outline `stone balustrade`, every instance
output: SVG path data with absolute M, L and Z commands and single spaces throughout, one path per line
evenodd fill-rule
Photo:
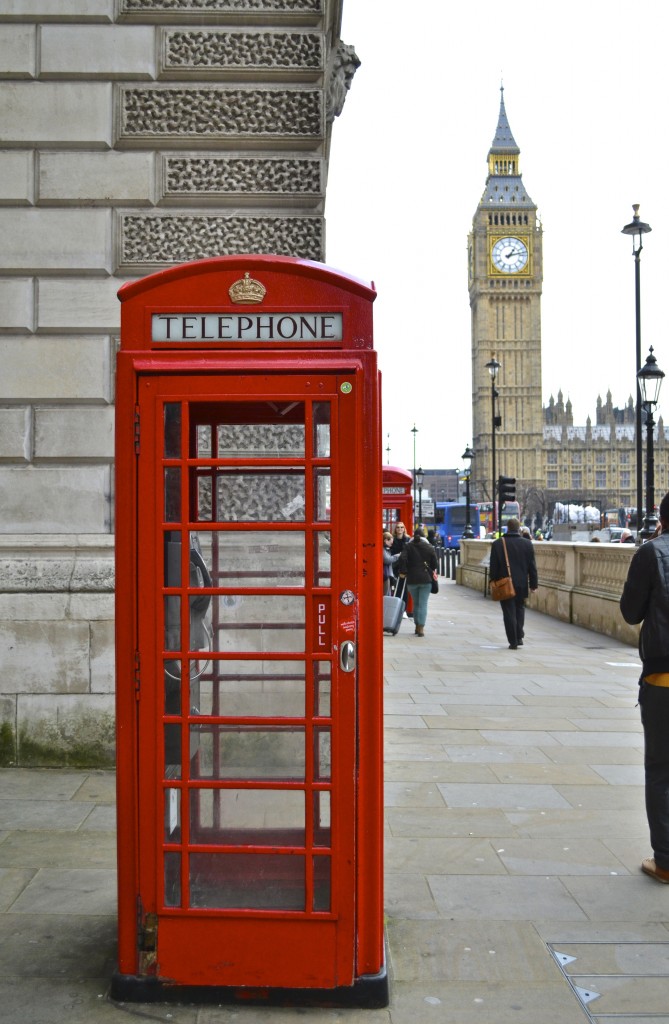
M 534 544 L 540 586 L 536 593 L 530 595 L 528 606 L 556 618 L 615 638 L 633 645 L 637 644 L 639 627 L 627 625 L 620 612 L 619 602 L 631 558 L 635 550 L 633 545 L 548 542 Z M 488 563 L 492 541 L 468 541 L 461 545 L 461 563 L 457 570 L 456 583 L 484 592 L 488 583 Z

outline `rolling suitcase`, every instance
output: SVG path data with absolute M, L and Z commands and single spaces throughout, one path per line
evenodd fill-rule
M 383 601 L 383 632 L 396 635 L 400 628 L 405 608 L 405 602 L 401 595 L 406 589 L 406 578 L 398 580 L 395 596 L 384 596 Z

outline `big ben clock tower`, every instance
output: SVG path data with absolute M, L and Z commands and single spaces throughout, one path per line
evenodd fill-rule
M 472 498 L 476 501 L 492 501 L 494 492 L 492 476 L 492 379 L 486 366 L 494 357 L 501 366 L 494 386 L 499 394 L 495 412 L 502 420 L 495 432 L 496 462 L 495 473 L 517 478 L 517 496 L 522 505 L 529 489 L 540 486 L 542 429 L 541 354 L 542 229 L 537 217 L 537 208 L 525 190 L 519 167 L 520 151 L 509 128 L 502 86 L 498 125 L 488 156 L 488 173 L 484 192 L 476 210 L 468 243 L 469 282 L 472 340 L 472 393 L 473 425 Z

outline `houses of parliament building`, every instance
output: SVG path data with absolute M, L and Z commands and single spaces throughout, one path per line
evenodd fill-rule
M 611 393 L 597 397 L 594 422 L 589 416 L 585 425 L 574 425 L 571 404 L 561 391 L 542 406 L 541 351 L 541 300 L 543 277 L 542 229 L 535 204 L 526 191 L 520 170 L 520 152 L 508 124 L 502 87 L 498 124 L 488 156 L 488 171 L 484 191 L 475 213 L 468 243 L 468 280 L 471 312 L 473 445 L 476 455 L 471 468 L 471 491 L 473 501 L 492 501 L 492 477 L 501 474 L 516 478 L 517 497 L 526 512 L 551 515 L 555 501 L 594 505 L 601 509 L 636 505 L 635 407 L 631 396 L 624 407 L 614 407 Z M 669 444 L 661 416 L 655 427 L 655 484 L 658 495 L 669 489 Z M 494 412 L 499 418 L 495 436 L 495 470 L 493 474 L 492 390 L 498 393 Z M 492 359 L 500 364 L 499 376 L 493 383 L 488 369 Z

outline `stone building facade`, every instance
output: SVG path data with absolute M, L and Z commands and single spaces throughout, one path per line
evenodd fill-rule
M 589 504 L 601 510 L 636 507 L 636 457 L 634 400 L 630 396 L 624 408 L 614 407 L 611 392 L 607 393 L 605 403 L 599 395 L 596 402 L 595 423 L 588 417 L 584 426 L 574 425 L 571 404 L 560 391 L 556 402 L 552 396 L 544 410 L 542 456 L 543 486 L 531 498 L 532 510 L 549 516 L 555 502 Z M 654 431 L 655 479 L 656 503 L 669 488 L 669 428 L 665 428 L 663 418 L 659 416 Z M 644 425 L 644 455 L 647 431 Z M 645 494 L 645 469 L 644 465 L 644 498 Z
M 114 754 L 113 595 L 113 470 L 114 370 L 120 318 L 116 290 L 127 280 L 181 262 L 222 254 L 266 252 L 325 260 L 324 206 L 331 131 L 359 62 L 352 48 L 340 40 L 342 0 L 4 0 L 0 7 L 0 355 L 3 366 L 0 411 L 0 762 L 27 764 L 110 764 Z

